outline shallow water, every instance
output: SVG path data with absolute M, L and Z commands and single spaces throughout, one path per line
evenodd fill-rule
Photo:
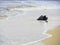
M 47 31 L 45 30 L 51 29 L 57 26 L 58 25 L 60 25 L 60 20 L 59 22 L 60 18 L 59 19 L 60 15 L 59 17 L 60 13 L 57 13 L 60 11 L 56 9 L 47 9 L 45 12 L 46 13 L 40 13 L 41 10 L 43 12 L 40 8 L 40 10 L 29 10 L 31 11 L 27 10 L 25 14 L 22 14 L 18 13 L 17 15 L 8 17 L 5 19 L 1 19 L 0 22 L 0 28 L 1 30 L 0 31 L 3 38 L 0 40 L 3 40 L 2 44 L 7 43 L 6 44 L 9 45 L 15 45 L 19 44 L 17 45 L 21 44 L 35 41 L 43 39 L 47 36 L 45 35 L 44 37 L 44 34 L 41 34 Z M 48 23 L 47 23 L 43 21 L 37 21 L 37 18 L 42 14 L 44 14 L 48 16 Z M 7 13 L 6 13 L 6 14 L 10 15 Z M 13 13 L 15 13 L 14 11 Z M 58 16 L 57 17 L 57 15 L 58 15 Z M 7 42 L 7 41 L 8 41 L 9 42 Z M 3 43 L 3 42 L 4 42 L 5 43 Z
M 13 6 L 11 5 L 12 3 L 9 3 L 7 4 L 5 3 L 5 4 L 2 4 L 3 6 L 2 7 L 4 7 L 0 12 L 0 15 L 2 15 L 3 18 L 0 19 L 0 31 L 1 32 L 0 35 L 1 35 L 0 42 L 1 45 L 20 45 L 26 43 L 37 41 L 40 40 L 40 41 L 50 36 L 48 34 L 45 34 L 50 29 L 55 28 L 56 26 L 60 25 L 60 9 L 41 9 L 40 8 L 38 9 L 36 8 L 34 10 L 29 10 L 28 8 L 27 10 L 6 10 L 6 9 L 4 9 L 5 7 L 7 7 L 8 5 L 9 4 L 9 6 Z M 40 17 L 40 15 L 46 15 L 48 17 L 48 23 L 45 22 L 43 21 L 37 21 L 37 18 Z M 15 5 L 13 4 L 15 6 L 18 4 L 20 5 L 19 3 L 15 4 Z M 40 45 L 43 45 L 40 43 Z M 6 18 L 5 15 L 6 15 Z M 4 6 L 4 5 L 6 5 Z M 57 4 L 57 3 L 56 4 Z M 53 4 L 54 5 L 54 4 Z

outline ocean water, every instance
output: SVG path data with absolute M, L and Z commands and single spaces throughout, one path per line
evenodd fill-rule
M 60 10 L 60 9 L 55 8 L 57 9 L 42 9 L 38 8 L 40 9 L 36 8 L 33 10 L 28 10 L 30 9 L 24 10 L 16 10 L 18 9 L 14 10 L 7 10 L 4 8 L 11 6 L 12 6 L 12 4 L 15 6 L 14 9 L 16 6 L 17 5 L 21 5 L 19 3 L 15 4 L 16 3 L 9 3 L 7 4 L 5 1 L 5 4 L 3 4 L 0 6 L 3 7 L 1 11 L 0 10 L 0 14 L 3 18 L 0 19 L 0 36 L 1 36 L 0 40 L 0 44 L 3 45 L 20 45 L 27 44 L 27 45 L 31 43 L 39 40 L 40 41 L 50 36 L 51 35 L 46 34 L 46 33 L 48 30 L 53 28 L 59 25 L 60 25 L 60 12 L 59 14 Z M 39 15 L 46 15 L 48 18 L 48 23 L 47 23 L 44 21 L 37 21 L 37 18 L 41 16 Z M 40 43 L 40 45 L 44 45 L 42 44 Z M 3 16 L 6 15 L 6 17 Z M 55 4 L 57 5 L 56 2 Z M 35 6 L 37 5 L 32 5 Z M 9 6 L 8 4 L 10 4 Z M 22 4 L 23 4 L 23 3 L 22 2 Z M 25 5 L 26 5 L 26 4 L 25 3 Z M 3 5 L 4 6 L 2 6 L 2 5 Z

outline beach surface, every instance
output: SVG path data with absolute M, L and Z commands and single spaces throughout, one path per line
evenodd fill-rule
M 60 25 L 55 28 L 47 32 L 47 33 L 52 35 L 53 36 L 44 40 L 45 45 L 60 45 L 60 34 L 59 36 L 60 32 Z

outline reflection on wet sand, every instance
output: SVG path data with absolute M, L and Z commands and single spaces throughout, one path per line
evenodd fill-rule
M 50 38 L 46 39 L 43 41 L 45 44 L 46 45 L 60 45 L 60 26 L 56 27 L 56 28 L 49 31 L 48 32 L 48 33 L 54 35 Z

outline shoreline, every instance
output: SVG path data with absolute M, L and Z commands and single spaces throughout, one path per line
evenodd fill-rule
M 59 45 L 60 43 L 59 44 L 60 40 L 60 35 L 59 37 L 60 31 L 60 25 L 55 28 L 50 30 L 49 29 L 47 33 L 52 35 L 53 36 L 42 41 L 47 45 Z

